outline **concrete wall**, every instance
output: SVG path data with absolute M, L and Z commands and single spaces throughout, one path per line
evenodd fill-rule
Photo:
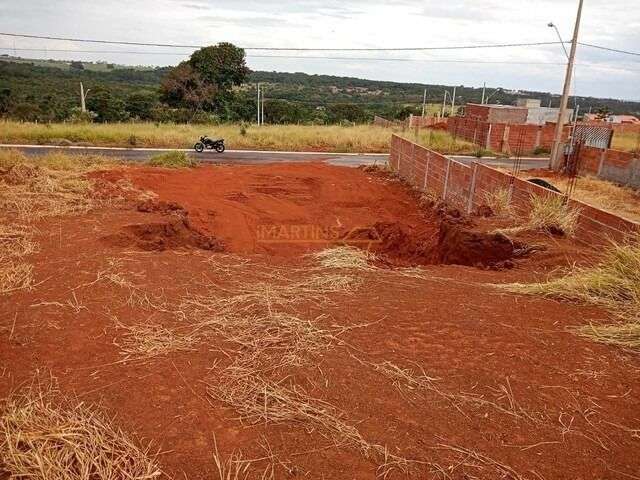
M 609 149 L 602 149 L 583 146 L 580 150 L 579 167 L 580 165 L 580 173 L 593 175 L 603 179 L 630 186 L 640 189 L 640 159 L 638 154 Z
M 519 215 L 526 216 L 530 209 L 530 200 L 532 196 L 555 196 L 559 194 L 476 162 L 468 166 L 393 134 L 389 161 L 390 167 L 404 180 L 418 190 L 429 193 L 468 213 L 484 203 L 487 194 L 501 188 L 510 189 L 512 201 Z M 584 243 L 598 245 L 605 244 L 610 240 L 625 241 L 631 233 L 640 232 L 640 224 L 623 219 L 613 214 L 571 199 L 569 204 L 580 211 L 576 238 Z

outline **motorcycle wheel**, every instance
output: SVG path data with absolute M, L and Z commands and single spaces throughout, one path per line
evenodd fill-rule
M 224 144 L 217 144 L 215 147 L 216 152 L 221 153 L 223 153 L 225 151 L 225 147 Z
M 203 152 L 204 148 L 204 146 L 202 142 L 197 142 L 194 146 L 194 150 L 199 153 Z

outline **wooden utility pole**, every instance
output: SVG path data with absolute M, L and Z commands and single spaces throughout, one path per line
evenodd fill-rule
M 571 48 L 568 61 L 563 92 L 560 105 L 558 118 L 550 160 L 550 168 L 557 171 L 562 168 L 563 152 L 563 133 L 569 98 L 577 48 L 578 38 L 584 0 L 579 0 L 578 10 L 574 30 Z
M 422 113 L 422 117 L 424 117 L 425 116 L 426 104 L 427 89 L 425 89 L 424 92 L 423 98 Z

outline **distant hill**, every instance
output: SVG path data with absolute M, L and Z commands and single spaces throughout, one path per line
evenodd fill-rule
M 110 89 L 115 97 L 124 99 L 135 93 L 143 93 L 157 97 L 160 81 L 171 67 L 133 67 L 104 63 L 50 60 L 34 60 L 2 55 L 0 59 L 0 108 L 5 97 L 15 104 L 46 103 L 48 109 L 52 104 L 61 115 L 78 105 L 79 82 L 89 89 L 101 86 Z M 374 114 L 398 118 L 420 111 L 424 90 L 427 89 L 427 103 L 442 104 L 444 89 L 452 90 L 453 86 L 378 81 L 338 76 L 256 71 L 251 74 L 249 82 L 238 90 L 248 106 L 255 93 L 255 82 L 263 83 L 266 100 L 275 103 L 279 99 L 306 112 L 346 103 L 358 104 L 370 117 Z M 570 102 L 579 103 L 581 112 L 606 108 L 610 113 L 640 115 L 640 102 L 635 102 L 589 97 L 577 97 Z M 543 105 L 558 106 L 559 96 L 544 92 L 525 91 L 516 92 L 499 89 L 491 98 L 492 103 L 512 104 L 519 98 L 536 98 L 541 100 Z M 462 86 L 457 86 L 457 104 L 481 101 L 482 89 Z

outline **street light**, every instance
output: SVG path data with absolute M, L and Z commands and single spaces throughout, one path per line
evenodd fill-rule
M 555 31 L 561 43 L 561 45 L 568 60 L 569 58 L 569 54 L 565 46 L 564 42 L 560 33 L 556 25 L 552 22 L 550 22 L 549 24 L 548 22 L 548 27 L 553 28 Z

